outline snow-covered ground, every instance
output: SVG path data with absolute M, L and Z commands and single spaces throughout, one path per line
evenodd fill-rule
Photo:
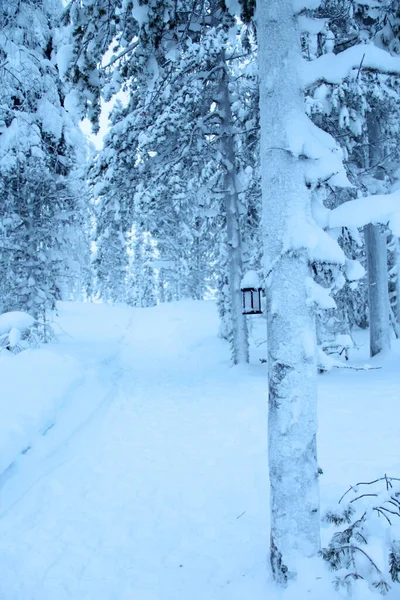
M 0 359 L 0 404 L 3 416 L 0 425 L 1 486 L 0 493 L 0 598 L 6 600 L 241 600 L 290 599 L 331 600 L 331 574 L 322 569 L 301 571 L 298 585 L 286 592 L 277 591 L 269 581 L 268 558 L 269 513 L 268 500 L 266 368 L 256 360 L 248 367 L 230 367 L 228 346 L 216 337 L 218 322 L 213 302 L 179 302 L 148 309 L 65 303 L 59 308 L 59 344 Z M 370 371 L 337 371 L 320 376 L 320 406 L 319 461 L 324 473 L 321 477 L 322 507 L 335 503 L 350 484 L 385 474 L 400 476 L 399 402 L 400 398 L 400 349 L 397 344 L 391 356 L 370 363 L 384 368 Z M 392 600 L 400 597 L 399 588 L 386 597 Z

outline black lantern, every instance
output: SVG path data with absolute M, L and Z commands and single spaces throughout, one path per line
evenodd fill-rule
M 242 292 L 243 308 L 242 312 L 244 315 L 257 314 L 262 314 L 261 305 L 261 288 L 242 288 L 241 290 Z
M 262 314 L 261 305 L 261 294 L 262 288 L 261 288 L 259 275 L 256 271 L 252 270 L 246 273 L 241 281 L 241 285 L 243 308 L 242 313 L 245 315 L 258 314 Z

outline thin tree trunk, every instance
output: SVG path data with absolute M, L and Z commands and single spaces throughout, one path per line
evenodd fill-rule
M 319 492 L 316 444 L 317 422 L 317 404 L 315 350 L 315 320 L 312 307 L 307 304 L 306 278 L 311 276 L 306 248 L 299 248 L 290 253 L 284 251 L 284 244 L 288 236 L 297 233 L 307 222 L 311 222 L 310 197 L 305 185 L 302 161 L 289 150 L 290 124 L 304 119 L 304 102 L 297 69 L 301 59 L 299 40 L 291 0 L 260 0 L 257 4 L 257 28 L 260 81 L 261 163 L 266 272 L 272 271 L 267 283 L 268 319 L 269 391 L 269 466 L 271 490 L 271 547 L 270 556 L 273 575 L 276 581 L 283 585 L 296 574 L 297 559 L 316 555 L 320 547 L 319 520 Z
M 242 313 L 242 302 L 240 285 L 242 277 L 242 248 L 239 218 L 239 198 L 236 180 L 236 164 L 234 144 L 234 138 L 232 132 L 232 122 L 231 101 L 229 91 L 229 80 L 226 70 L 225 51 L 221 52 L 221 78 L 219 94 L 219 108 L 222 121 L 220 147 L 223 158 L 225 171 L 224 178 L 224 199 L 226 218 L 228 261 L 230 298 L 231 308 L 233 359 L 234 364 L 249 362 L 249 358 L 247 325 L 245 317 Z
M 381 225 L 370 224 L 364 228 L 365 247 L 367 259 L 368 292 L 369 304 L 370 340 L 370 355 L 374 356 L 382 351 L 390 349 L 390 328 L 387 255 L 387 233 Z M 368 150 L 367 164 L 370 168 L 375 179 L 382 179 L 383 175 L 379 164 L 383 157 L 380 126 L 378 118 L 371 112 L 367 114 Z
M 382 226 L 369 224 L 364 229 L 364 235 L 367 261 L 368 283 L 369 313 L 370 341 L 370 352 L 371 358 L 382 351 L 390 349 L 390 328 L 389 307 L 388 286 L 387 265 L 386 232 Z
M 396 322 L 400 327 L 400 243 L 399 238 L 396 237 L 393 241 L 394 251 L 393 249 L 394 258 L 394 262 L 396 267 L 395 284 L 394 283 L 395 290 L 396 300 L 394 304 L 393 311 Z
M 164 284 L 165 286 L 164 277 L 164 273 L 162 267 L 159 272 L 158 289 L 159 287 L 159 297 L 160 303 L 164 303 L 165 301 L 165 289 Z
M 400 249 L 399 238 L 391 233 L 389 240 L 388 247 L 389 287 L 390 319 L 397 339 L 400 338 L 400 261 Z

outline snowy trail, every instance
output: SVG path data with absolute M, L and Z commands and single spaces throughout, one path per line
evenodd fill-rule
M 269 529 L 268 506 L 266 368 L 261 364 L 230 368 L 227 344 L 216 339 L 217 317 L 213 302 L 183 302 L 146 309 L 76 305 L 66 306 L 61 321 L 67 332 L 58 352 L 69 353 L 82 363 L 85 379 L 70 392 L 46 436 L 38 436 L 30 452 L 20 458 L 0 490 L 0 600 L 266 600 L 319 600 L 332 598 L 331 574 L 303 572 L 300 588 L 308 591 L 300 597 L 294 588 L 282 597 L 268 580 L 267 557 Z M 400 346 L 396 344 L 392 356 L 381 359 L 384 369 L 367 372 L 339 371 L 319 377 L 319 459 L 325 473 L 320 479 L 323 507 L 336 501 L 352 482 L 400 472 L 400 437 L 398 433 L 399 374 Z M 397 589 L 386 598 L 396 600 Z
M 115 396 L 121 369 L 115 356 L 111 356 L 101 363 L 108 378 L 104 373 L 99 374 L 98 369 L 91 367 L 84 378 L 74 385 L 67 395 L 55 418 L 51 420 L 29 448 L 20 454 L 5 472 L 0 476 L 0 489 L 7 484 L 7 491 L 2 497 L 0 512 L 0 518 L 4 517 L 39 480 L 50 474 L 63 463 L 71 445 L 77 436 L 86 434 L 86 429 L 102 416 Z
M 265 416 L 257 403 L 249 403 L 249 391 L 255 399 L 262 393 L 263 380 L 255 373 L 252 390 L 237 370 L 230 369 L 222 344 L 215 337 L 215 318 L 207 321 L 201 313 L 194 324 L 190 304 L 178 318 L 176 307 L 155 311 L 137 311 L 118 358 L 120 365 L 114 399 L 104 404 L 100 416 L 86 424 L 80 433 L 45 461 L 52 469 L 39 473 L 44 464 L 26 456 L 26 464 L 34 467 L 33 484 L 0 522 L 0 556 L 4 574 L 0 579 L 0 596 L 9 599 L 125 599 L 146 600 L 240 598 L 255 586 L 260 594 L 265 584 L 257 574 L 265 559 L 265 538 L 267 531 L 265 436 Z M 243 456 L 243 447 L 250 434 L 255 436 L 251 446 Z M 206 303 L 199 303 L 196 311 L 210 311 Z M 5 499 L 10 492 L 10 486 L 6 484 L 3 490 Z M 253 531 L 258 531 L 258 544 Z
M 86 343 L 81 339 L 76 340 L 76 331 L 72 328 L 72 336 L 68 335 L 66 344 L 60 349 L 63 357 L 66 345 L 74 360 L 78 359 L 81 364 L 81 376 L 75 379 L 54 414 L 45 421 L 31 441 L 0 476 L 0 490 L 7 484 L 7 493 L 1 495 L 0 518 L 26 494 L 32 486 L 62 463 L 64 454 L 68 451 L 69 444 L 74 437 L 80 434 L 90 422 L 99 417 L 115 395 L 118 380 L 121 374 L 120 355 L 120 348 L 132 319 L 132 314 L 124 312 L 119 317 L 121 331 L 115 331 L 115 323 L 111 321 L 111 326 L 103 328 L 102 334 L 108 343 L 99 348 L 97 334 L 99 315 L 96 315 L 94 326 L 95 334 L 93 338 L 93 323 L 86 324 Z M 42 385 L 46 388 L 48 380 L 44 379 Z M 68 355 L 63 359 L 70 360 Z

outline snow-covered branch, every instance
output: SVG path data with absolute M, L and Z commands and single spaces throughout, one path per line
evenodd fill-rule
M 138 47 L 139 43 L 136 39 L 134 42 L 130 44 L 122 51 L 117 55 L 113 55 L 110 61 L 105 65 L 104 64 L 104 69 L 110 68 L 113 65 L 119 60 L 129 53 Z
M 343 51 L 338 54 L 328 53 L 321 56 L 317 60 L 303 62 L 302 73 L 303 84 L 307 87 L 323 82 L 331 84 L 339 84 L 347 77 L 348 77 L 353 69 L 360 69 L 360 64 L 364 70 L 378 71 L 381 73 L 400 75 L 400 56 L 391 56 L 388 52 L 377 47 L 372 44 L 359 44 Z
M 383 195 L 373 195 L 360 198 L 344 203 L 330 212 L 328 221 L 330 229 L 341 227 L 362 227 L 368 224 L 388 224 L 393 233 L 398 236 L 400 233 L 400 189 L 391 194 Z

